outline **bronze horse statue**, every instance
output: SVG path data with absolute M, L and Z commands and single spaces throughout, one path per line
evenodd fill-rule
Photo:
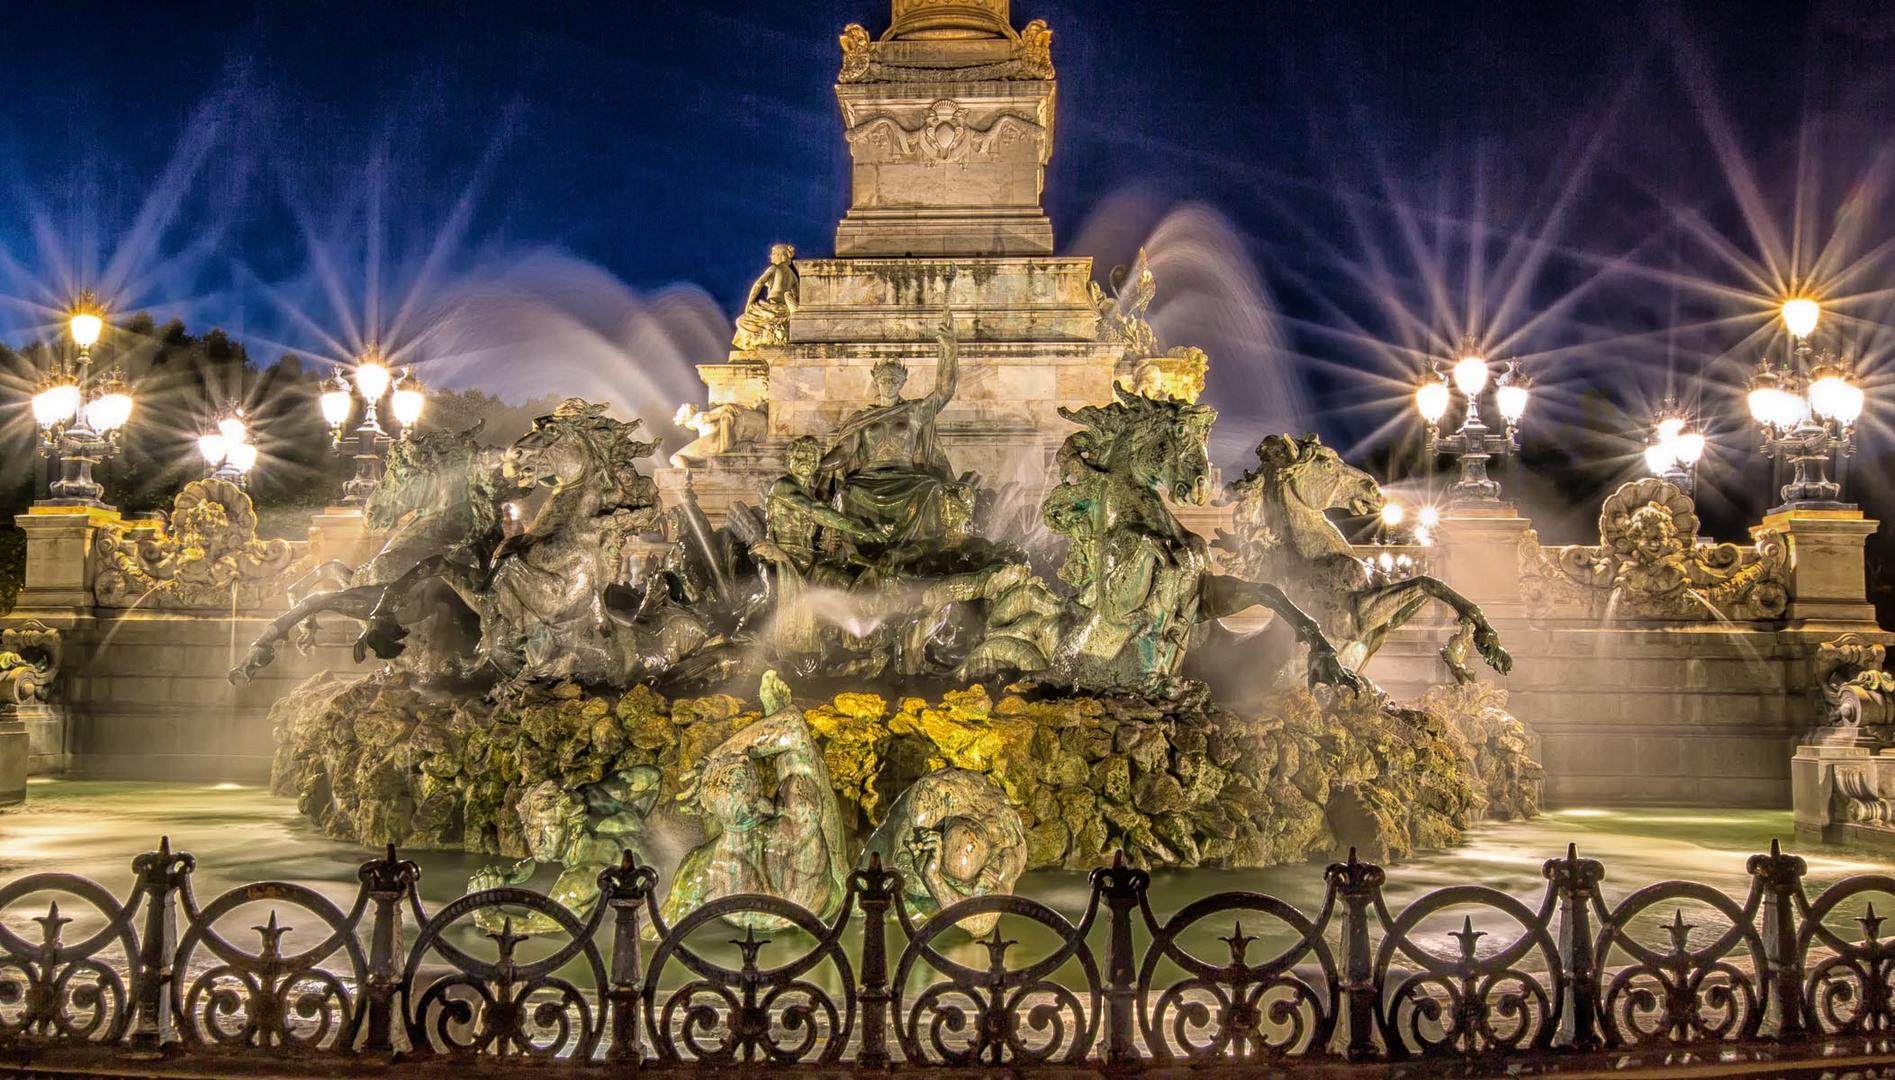
M 1324 627 L 1346 667 L 1359 672 L 1394 630 L 1408 622 L 1431 600 L 1452 608 L 1460 627 L 1440 653 L 1458 683 L 1474 680 L 1466 660 L 1475 649 L 1496 672 L 1507 674 L 1513 663 L 1481 608 L 1437 578 L 1424 575 L 1395 578 L 1359 557 L 1325 511 L 1339 508 L 1360 516 L 1379 513 L 1386 499 L 1371 475 L 1348 465 L 1316 436 L 1271 435 L 1258 446 L 1259 466 L 1230 486 L 1236 533 L 1220 537 L 1219 546 L 1231 555 L 1232 564 L 1243 576 L 1276 582 Z
M 358 663 L 371 652 L 385 659 L 404 651 L 402 629 L 392 641 L 374 619 L 377 610 L 387 613 L 390 592 L 399 595 L 406 609 L 399 621 L 403 626 L 428 625 L 426 655 L 409 658 L 432 666 L 450 657 L 471 653 L 479 632 L 477 612 L 451 588 L 414 589 L 421 581 L 438 579 L 448 565 L 464 565 L 467 577 L 482 575 L 502 537 L 502 493 L 498 487 L 498 456 L 477 444 L 478 424 L 470 430 L 429 432 L 390 446 L 383 477 L 364 505 L 364 524 L 373 533 L 387 536 L 374 557 L 353 571 L 335 560 L 319 565 L 290 586 L 291 607 L 268 626 L 251 645 L 244 661 L 228 674 L 233 683 L 246 681 L 274 661 L 279 644 L 287 638 L 302 652 L 313 639 L 319 615 L 336 615 L 363 623 L 366 628 L 354 647 Z

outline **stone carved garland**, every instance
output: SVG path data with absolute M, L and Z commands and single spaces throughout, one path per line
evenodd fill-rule
M 121 608 L 207 609 L 258 608 L 280 604 L 289 581 L 306 569 L 309 558 L 300 546 L 283 539 L 258 539 L 257 516 L 249 496 L 234 484 L 214 478 L 189 482 L 175 498 L 168 528 L 143 538 L 120 529 L 101 530 L 94 545 L 100 568 L 94 588 L 99 606 Z
M 1691 499 L 1671 483 L 1652 477 L 1624 484 L 1602 504 L 1599 519 L 1600 544 L 1543 548 L 1531 529 L 1522 536 L 1519 557 L 1523 593 L 1529 604 L 1538 610 L 1609 617 L 1694 621 L 1716 619 L 1754 620 L 1780 618 L 1788 604 L 1785 539 L 1774 529 L 1759 532 L 1753 546 L 1696 543 L 1698 519 Z
M 1051 54 L 1052 32 L 1044 20 L 1034 19 L 1017 34 L 1012 56 L 1002 61 L 968 66 L 948 67 L 896 63 L 878 59 L 876 45 L 867 30 L 859 24 L 848 24 L 839 38 L 843 56 L 838 82 L 843 84 L 889 82 L 961 82 L 1051 80 L 1056 76 Z
M 1013 146 L 1029 146 L 1035 159 L 1043 159 L 1047 145 L 1047 130 L 1030 117 L 1003 111 L 983 128 L 969 123 L 967 107 L 948 98 L 934 102 L 917 126 L 907 127 L 889 115 L 877 115 L 850 128 L 844 136 L 851 145 L 865 142 L 880 152 L 879 156 L 856 155 L 857 162 L 874 164 L 919 163 L 925 165 L 962 164 L 1002 160 Z

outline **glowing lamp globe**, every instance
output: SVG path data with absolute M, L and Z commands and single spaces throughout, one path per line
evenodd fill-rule
M 1840 374 L 1828 374 L 1816 379 L 1809 387 L 1809 406 L 1818 415 L 1845 425 L 1853 424 L 1861 414 L 1865 401 L 1864 392 Z
M 1682 465 L 1694 465 L 1702 457 L 1706 443 L 1705 436 L 1700 433 L 1693 432 L 1680 435 L 1671 444 L 1676 458 Z
M 1400 526 L 1406 518 L 1405 508 L 1401 504 L 1394 502 L 1386 502 L 1380 512 L 1380 519 L 1382 524 L 1389 528 L 1395 528 Z
M 115 390 L 101 395 L 85 406 L 86 421 L 95 431 L 103 434 L 118 430 L 128 422 L 134 410 L 135 403 L 131 395 L 121 390 Z
M 224 435 L 217 433 L 207 433 L 199 437 L 197 441 L 198 450 L 208 465 L 215 466 L 221 464 L 226 458 L 230 445 Z
M 1686 423 L 1684 419 L 1673 416 L 1659 420 L 1656 430 L 1657 438 L 1662 442 L 1669 442 L 1677 439 L 1683 433 Z
M 97 314 L 82 310 L 70 315 L 68 326 L 73 342 L 82 348 L 89 348 L 99 340 L 103 327 L 103 319 Z
M 391 409 L 397 422 L 404 427 L 410 427 L 419 420 L 425 408 L 425 396 L 420 390 L 410 387 L 404 387 L 394 391 L 391 400 Z
M 368 360 L 357 367 L 354 378 L 354 384 L 358 392 L 368 401 L 379 401 L 387 391 L 392 378 L 390 370 L 383 364 Z
M 1437 527 L 1440 523 L 1440 512 L 1435 506 L 1425 506 L 1419 511 L 1418 520 L 1421 526 L 1430 529 Z
M 1490 374 L 1486 361 L 1478 356 L 1470 355 L 1462 357 L 1453 367 L 1453 378 L 1456 386 L 1466 395 L 1471 397 L 1482 392 L 1487 384 Z
M 1437 422 L 1446 414 L 1450 401 L 1450 391 L 1446 383 L 1438 381 L 1429 381 L 1415 391 L 1415 403 L 1417 410 L 1424 420 L 1431 424 Z
M 1655 443 L 1645 448 L 1644 457 L 1648 470 L 1654 475 L 1661 475 L 1669 471 L 1676 461 L 1673 444 L 1667 443 Z
M 229 464 L 241 474 L 248 474 L 254 467 L 258 458 L 258 447 L 246 442 L 230 446 L 227 453 Z
M 219 420 L 216 425 L 221 436 L 231 445 L 240 445 L 248 442 L 248 434 L 246 426 L 242 420 L 234 416 L 228 416 Z
M 320 408 L 325 421 L 331 428 L 339 428 L 347 422 L 352 410 L 352 401 L 347 388 L 333 388 L 323 392 L 319 399 Z
M 1750 390 L 1747 401 L 1753 417 L 1760 422 L 1781 429 L 1793 428 L 1802 418 L 1804 404 L 1800 397 L 1785 390 L 1772 382 Z
M 39 392 L 32 400 L 32 407 L 36 422 L 43 427 L 50 427 L 69 422 L 78 415 L 82 402 L 80 390 L 76 384 L 69 382 L 61 382 Z
M 1816 300 L 1805 298 L 1794 298 L 1785 301 L 1780 308 L 1781 316 L 1787 329 L 1794 338 L 1800 339 L 1808 337 L 1816 327 L 1821 311 L 1820 306 Z
M 1530 393 L 1527 387 L 1517 384 L 1507 384 L 1499 387 L 1496 391 L 1496 405 L 1506 422 L 1517 424 L 1523 417 L 1528 405 Z

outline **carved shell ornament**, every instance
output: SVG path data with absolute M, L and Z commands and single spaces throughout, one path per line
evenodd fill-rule
M 1542 548 L 1531 531 L 1523 537 L 1519 555 L 1523 586 L 1529 598 L 1544 608 L 1577 607 L 1597 616 L 1614 611 L 1621 615 L 1694 621 L 1716 618 L 1777 618 L 1787 609 L 1786 552 L 1779 536 L 1761 531 L 1752 545 L 1700 544 L 1695 540 L 1699 522 L 1692 500 L 1664 479 L 1645 478 L 1624 484 L 1603 502 L 1599 517 L 1600 544 Z
M 102 563 L 95 587 L 99 604 L 110 607 L 141 606 L 172 608 L 202 608 L 255 607 L 280 598 L 288 579 L 298 573 L 308 556 L 286 540 L 257 538 L 257 517 L 249 496 L 233 484 L 215 478 L 188 483 L 174 499 L 169 528 L 156 536 L 136 539 L 117 529 L 102 529 L 94 545 Z
M 1693 543 L 1700 526 L 1692 500 L 1675 486 L 1659 478 L 1644 478 L 1623 485 L 1602 503 L 1599 519 L 1599 530 L 1602 543 L 1621 559 L 1638 560 L 1641 541 L 1648 538 L 1649 528 L 1640 521 L 1652 517 L 1648 511 L 1655 510 L 1668 518 L 1667 551 L 1682 552 Z
M 921 135 L 924 146 L 933 157 L 939 160 L 952 160 L 967 138 L 966 109 L 952 100 L 941 100 L 931 106 Z

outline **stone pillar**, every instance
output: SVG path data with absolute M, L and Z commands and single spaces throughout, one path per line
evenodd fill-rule
M 10 622 L 0 630 L 0 806 L 23 801 L 28 774 L 65 771 L 65 727 L 62 714 L 48 703 L 61 665 L 65 642 L 61 631 L 36 620 Z
M 1014 32 L 1004 0 L 895 0 L 891 29 L 875 42 L 863 27 L 851 24 L 842 37 L 844 55 L 836 89 L 851 157 L 851 204 L 835 235 L 837 256 L 1051 255 L 1053 231 L 1041 205 L 1045 169 L 1052 153 L 1056 86 L 1050 51 L 1051 33 L 1041 21 Z
M 1761 525 L 1752 528 L 1753 537 L 1762 542 L 1774 535 L 1786 546 L 1790 601 L 1787 617 L 1792 626 L 1839 630 L 1877 630 L 1874 609 L 1867 599 L 1864 548 L 1867 538 L 1875 532 L 1880 523 L 1866 519 L 1860 510 L 1793 510 L 1767 515 Z
M 1790 763 L 1794 835 L 1801 842 L 1826 842 L 1843 839 L 1832 830 L 1843 823 L 1834 814 L 1837 798 L 1835 774 L 1837 764 L 1848 762 L 1866 766 L 1874 757 L 1873 749 L 1865 746 L 1805 744 L 1797 748 Z
M 1481 606 L 1490 619 L 1518 618 L 1527 615 L 1522 592 L 1519 556 L 1519 545 L 1531 526 L 1531 520 L 1520 516 L 1512 506 L 1489 509 L 1449 509 L 1438 531 L 1440 553 L 1437 559 L 1440 575 L 1448 584 Z
M 312 518 L 309 533 L 311 549 L 319 562 L 334 560 L 352 568 L 361 566 L 374 556 L 377 548 L 375 535 L 368 529 L 360 507 L 332 506 Z
M 25 582 L 15 605 L 15 615 L 30 615 L 58 625 L 53 619 L 63 608 L 72 613 L 82 612 L 89 619 L 94 600 L 92 588 L 95 575 L 94 544 L 99 530 L 124 524 L 116 510 L 97 508 L 35 505 L 25 514 L 15 516 L 15 523 L 27 537 L 27 561 Z
M 16 804 L 24 801 L 30 754 L 29 737 L 23 722 L 11 707 L 0 704 L 0 807 Z
M 93 585 L 98 571 L 94 544 L 101 530 L 134 526 L 114 510 L 96 507 L 35 505 L 14 520 L 27 537 L 26 577 L 13 610 L 0 624 L 10 630 L 35 625 L 64 634 L 68 651 L 89 640 L 95 622 Z M 69 768 L 68 708 L 64 701 L 18 700 L 8 694 L 0 708 L 0 805 L 23 796 L 26 775 L 64 772 Z

